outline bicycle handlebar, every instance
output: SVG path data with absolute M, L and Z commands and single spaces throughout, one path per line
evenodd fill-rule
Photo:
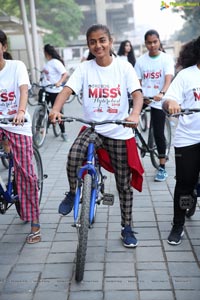
M 187 109 L 181 109 L 181 111 L 177 113 L 171 114 L 165 109 L 163 107 L 163 110 L 168 117 L 176 117 L 184 115 L 189 115 L 200 112 L 200 108 L 198 109 L 199 108 L 195 109 L 191 109 L 185 108 Z
M 12 118 L 3 118 L 1 119 L 0 120 L 0 124 L 7 124 L 5 125 L 9 124 L 12 124 L 14 119 Z M 27 119 L 25 119 L 23 123 L 22 123 L 18 125 L 23 125 L 24 122 L 27 122 Z
M 143 99 L 144 103 L 148 105 L 148 104 L 152 103 L 156 103 L 158 101 L 155 101 L 153 97 L 148 97 L 144 96 Z
M 107 124 L 111 124 L 124 125 L 137 125 L 135 124 L 137 123 L 123 120 L 112 120 L 96 121 L 88 121 L 81 118 L 71 117 L 63 117 L 62 116 L 61 121 L 66 122 L 71 122 L 76 121 L 92 126 Z
M 49 84 L 45 86 L 37 83 L 32 83 L 32 86 L 37 86 L 35 87 L 45 89 L 49 87 L 52 88 L 56 88 L 56 85 L 54 84 Z M 61 84 L 62 88 L 64 85 L 65 84 Z

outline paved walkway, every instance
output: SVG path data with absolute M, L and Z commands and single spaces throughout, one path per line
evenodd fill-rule
M 111 207 L 102 206 L 98 207 L 97 217 L 94 228 L 90 230 L 84 280 L 82 283 L 77 284 L 74 279 L 75 263 L 75 256 L 77 241 L 75 228 L 71 227 L 72 221 L 72 215 L 62 218 L 57 212 L 58 205 L 68 187 L 65 171 L 65 161 L 71 143 L 78 132 L 80 125 L 73 123 L 68 125 L 67 132 L 70 140 L 66 143 L 59 138 L 54 138 L 50 129 L 45 143 L 40 151 L 43 159 L 44 171 L 48 176 L 44 184 L 44 190 L 41 208 L 42 242 L 34 245 L 26 245 L 25 240 L 31 225 L 22 223 L 16 214 L 14 208 L 9 210 L 7 214 L 0 216 L 0 300 L 9 300 L 112 300 L 200 300 L 200 212 L 199 203 L 195 215 L 186 222 L 185 236 L 181 245 L 177 246 L 169 246 L 166 241 L 171 226 L 172 216 L 172 198 L 175 181 L 174 176 L 174 160 L 172 154 L 167 165 L 169 176 L 165 183 L 157 183 L 153 181 L 155 171 L 151 165 L 149 157 L 143 159 L 145 170 L 143 193 L 134 192 L 133 222 L 139 243 L 137 249 L 127 249 L 122 246 L 120 238 L 120 216 L 119 205 L 113 175 L 109 173 L 106 188 L 107 192 L 115 193 L 115 204 Z M 71 115 L 79 113 L 81 107 L 78 103 L 74 102 L 65 106 L 65 112 Z M 0 171 L 3 172 L 3 166 L 0 164 Z

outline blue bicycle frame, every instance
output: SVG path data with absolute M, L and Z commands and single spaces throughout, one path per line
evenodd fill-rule
M 82 182 L 84 174 L 87 173 L 91 175 L 92 177 L 92 188 L 90 202 L 89 222 L 91 224 L 94 217 L 94 212 L 96 200 L 98 196 L 98 189 L 99 175 L 97 169 L 97 159 L 95 152 L 95 147 L 94 143 L 96 134 L 94 133 L 92 134 L 91 135 L 89 145 L 88 144 L 87 159 L 86 164 L 79 168 L 77 176 L 77 180 L 78 184 L 74 203 L 74 219 L 75 223 L 76 223 L 78 216 L 80 200 L 81 196 Z

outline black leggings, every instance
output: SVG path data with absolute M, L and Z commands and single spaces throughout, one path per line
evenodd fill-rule
M 175 146 L 175 152 L 176 174 L 176 182 L 174 194 L 174 218 L 173 223 L 179 225 L 184 225 L 185 219 L 185 210 L 180 209 L 179 202 L 180 196 L 185 195 L 191 195 L 193 192 L 197 182 L 200 170 L 200 143 L 193 145 L 184 147 L 176 148 Z
M 156 109 L 151 107 L 151 120 L 153 128 L 155 141 L 156 145 L 158 150 L 159 158 L 165 158 L 166 156 L 166 144 L 164 132 L 165 124 L 165 119 L 166 117 L 164 112 L 160 109 Z
M 52 108 L 55 102 L 56 96 L 57 98 L 58 93 L 52 93 L 46 92 L 46 100 L 48 104 L 51 103 Z M 59 125 L 62 133 L 65 133 L 65 127 L 64 123 L 60 123 Z M 64 111 L 62 107 L 62 110 L 60 112 L 63 114 Z

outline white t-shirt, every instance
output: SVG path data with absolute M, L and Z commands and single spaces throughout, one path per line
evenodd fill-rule
M 180 104 L 182 109 L 189 108 L 189 109 L 196 108 L 200 109 L 200 69 L 195 65 L 182 70 L 181 70 L 174 79 L 171 84 L 166 94 L 162 99 L 162 103 L 167 99 L 175 100 Z M 182 147 L 192 145 L 200 142 L 200 113 L 195 113 L 191 115 L 184 115 L 179 117 L 179 121 L 176 130 L 174 140 L 174 147 Z
M 18 110 L 20 98 L 20 92 L 19 87 L 22 85 L 27 84 L 30 89 L 29 76 L 25 65 L 22 61 L 14 60 L 6 60 L 5 66 L 0 72 L 0 118 L 13 118 L 16 114 Z M 27 119 L 23 126 L 16 126 L 10 125 L 0 124 L 0 127 L 4 128 L 8 131 L 16 133 L 25 135 L 32 136 L 30 116 L 26 108 L 25 118 Z
M 162 89 L 164 85 L 166 75 L 174 75 L 174 63 L 172 59 L 168 54 L 161 52 L 158 56 L 154 57 L 150 57 L 148 52 L 144 54 L 136 60 L 135 69 L 139 79 L 142 81 L 142 89 L 144 96 L 151 97 L 153 97 L 158 94 Z M 160 100 L 156 103 L 152 103 L 149 105 L 158 109 L 162 109 Z
M 45 86 L 50 84 L 54 84 L 58 82 L 63 74 L 66 73 L 66 69 L 64 65 L 57 59 L 52 59 L 47 62 L 42 71 L 43 73 L 42 84 Z M 50 93 L 59 93 L 63 88 L 61 85 L 60 87 L 46 88 L 46 91 Z
M 105 67 L 100 66 L 97 64 L 95 59 L 81 63 L 71 76 L 66 84 L 68 86 L 77 94 L 83 89 L 83 106 L 84 118 L 87 120 L 101 121 L 108 120 L 124 120 L 128 115 L 128 109 L 129 105 L 128 102 L 127 91 L 131 93 L 141 88 L 140 84 L 134 69 L 130 63 L 123 61 L 118 58 L 113 58 L 112 62 L 109 66 Z M 101 125 L 96 127 L 98 133 L 109 138 L 126 140 L 134 136 L 132 128 L 126 128 L 121 125 L 109 124 L 105 125 Z

